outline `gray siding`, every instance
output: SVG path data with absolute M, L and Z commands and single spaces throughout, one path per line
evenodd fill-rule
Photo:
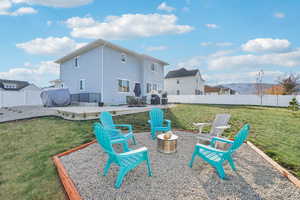
M 127 54 L 127 59 L 125 63 L 121 62 L 121 52 L 107 47 L 105 47 L 104 50 L 104 90 L 103 92 L 104 102 L 108 104 L 126 104 L 126 96 L 134 95 L 134 86 L 135 82 L 141 83 L 142 79 L 142 73 L 141 60 L 135 56 L 129 55 L 131 54 Z M 130 92 L 118 92 L 118 79 L 129 80 L 130 86 Z
M 150 60 L 144 60 L 143 63 L 143 73 L 144 93 L 146 96 L 146 84 L 148 83 L 153 84 L 157 84 L 160 90 L 164 91 L 164 66 L 160 64 L 154 62 Z M 156 70 L 153 72 L 151 69 L 151 64 L 154 63 L 156 64 Z
M 160 64 L 156 63 L 156 72 L 151 72 L 151 64 L 153 61 L 147 59 L 143 59 L 128 53 L 126 63 L 121 63 L 121 51 L 118 51 L 109 47 L 104 47 L 103 50 L 103 84 L 103 102 L 106 104 L 126 104 L 126 96 L 130 96 L 134 95 L 134 86 L 136 82 L 141 83 L 142 91 L 142 96 L 146 95 L 146 83 L 157 83 L 160 90 L 164 90 L 164 66 Z M 60 68 L 60 79 L 63 81 L 64 85 L 70 89 L 71 94 L 84 93 L 84 92 L 95 93 L 101 93 L 102 75 L 102 47 L 99 47 L 79 56 L 79 68 L 74 67 L 74 58 L 62 64 Z M 129 80 L 130 84 L 130 91 L 125 93 L 125 92 L 118 92 L 118 79 Z M 86 79 L 86 91 L 79 91 L 79 85 L 80 79 Z
M 65 86 L 70 90 L 71 94 L 84 93 L 84 92 L 99 93 L 101 92 L 101 81 L 99 77 L 101 77 L 101 46 L 79 56 L 78 62 L 79 64 L 79 68 L 74 67 L 74 58 L 62 64 L 60 68 L 60 78 Z M 86 90 L 82 92 L 79 88 L 79 84 L 81 78 L 86 80 L 85 86 Z

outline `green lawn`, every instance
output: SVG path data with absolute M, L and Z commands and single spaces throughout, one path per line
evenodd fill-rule
M 12 200 L 25 199 L 31 200 L 50 199 L 57 200 L 64 199 L 64 194 L 58 179 L 56 171 L 52 163 L 51 157 L 56 154 L 90 141 L 94 138 L 91 128 L 94 121 L 82 122 L 73 122 L 64 120 L 57 118 L 42 118 L 17 122 L 0 124 L 0 199 Z M 274 159 L 287 168 L 300 178 L 300 114 L 295 114 L 287 109 L 281 108 L 252 107 L 248 106 L 220 106 L 198 105 L 178 105 L 178 106 L 166 111 L 167 118 L 171 119 L 174 128 L 193 130 L 192 122 L 204 122 L 213 120 L 215 114 L 227 112 L 233 114 L 230 123 L 233 127 L 224 133 L 230 137 L 245 123 L 250 123 L 252 129 L 249 139 L 263 150 Z M 148 113 L 138 113 L 140 114 L 121 116 L 115 118 L 119 123 L 129 123 L 133 124 L 136 131 L 149 131 L 147 123 L 148 117 Z

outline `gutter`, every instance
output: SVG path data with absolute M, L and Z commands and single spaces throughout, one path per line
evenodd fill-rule
M 101 102 L 104 103 L 103 101 L 104 93 L 104 48 L 107 44 L 107 42 L 106 42 L 100 47 L 102 47 L 101 52 L 102 59 L 101 60 Z

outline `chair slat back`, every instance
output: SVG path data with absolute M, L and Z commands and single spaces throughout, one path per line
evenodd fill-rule
M 104 151 L 108 153 L 112 153 L 114 154 L 115 152 L 112 146 L 110 138 L 110 131 L 109 129 L 105 129 L 100 123 L 95 123 L 94 126 L 94 133 L 96 137 L 97 141 L 101 147 L 102 147 Z
M 247 138 L 249 134 L 250 129 L 250 125 L 249 124 L 245 124 L 240 130 L 234 138 L 234 142 L 231 146 L 229 150 L 229 151 L 233 152 L 237 150 L 244 142 Z
M 149 113 L 149 115 L 152 125 L 156 127 L 159 127 L 163 125 L 164 116 L 164 112 L 161 109 L 157 108 L 153 108 Z
M 109 112 L 102 112 L 100 115 L 100 120 L 102 124 L 105 128 L 110 129 L 114 128 L 114 124 L 112 116 Z
M 230 114 L 217 114 L 213 122 L 210 133 L 211 136 L 220 136 L 222 134 L 223 130 L 215 128 L 221 126 L 227 126 L 231 116 Z

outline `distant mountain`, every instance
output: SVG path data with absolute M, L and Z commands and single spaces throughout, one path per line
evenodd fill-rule
M 257 89 L 256 88 L 256 83 L 232 83 L 230 84 L 222 84 L 221 86 L 229 88 L 233 90 L 234 90 L 240 94 L 256 94 Z M 263 90 L 270 88 L 276 84 L 272 84 L 264 83 L 261 85 L 263 86 Z

